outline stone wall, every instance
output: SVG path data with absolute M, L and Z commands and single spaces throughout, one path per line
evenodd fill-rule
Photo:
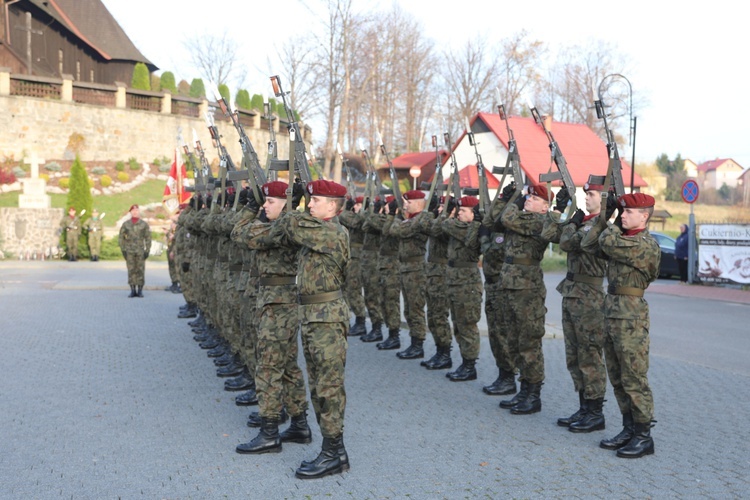
M 7 208 L 0 208 L 0 258 L 5 257 L 8 252 L 19 258 L 34 258 L 38 260 L 57 256 L 59 252 L 58 244 L 59 240 L 59 224 L 64 214 L 63 208 L 35 209 Z

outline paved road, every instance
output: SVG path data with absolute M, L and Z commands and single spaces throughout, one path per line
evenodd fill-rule
M 597 447 L 598 441 L 619 431 L 619 417 L 611 390 L 605 408 L 608 430 L 577 436 L 555 425 L 555 418 L 573 412 L 575 395 L 565 368 L 562 339 L 554 336 L 559 297 L 550 285 L 547 339 L 544 346 L 547 373 L 541 413 L 515 417 L 497 407 L 498 399 L 482 395 L 481 386 L 496 376 L 486 337 L 482 339 L 479 381 L 452 384 L 442 375 L 355 340 L 350 343 L 347 368 L 348 401 L 345 439 L 353 468 L 347 473 L 309 482 L 294 479 L 294 470 L 301 460 L 315 456 L 321 444 L 316 427 L 312 445 L 285 444 L 283 453 L 255 457 L 235 454 L 234 447 L 255 435 L 244 423 L 249 410 L 235 406 L 211 362 L 193 340 L 185 321 L 175 318 L 182 297 L 161 290 L 168 282 L 165 263 L 147 263 L 146 299 L 129 299 L 123 263 L 59 262 L 36 263 L 0 262 L 0 313 L 4 321 L 0 342 L 0 480 L 0 499 L 219 498 L 605 498 L 745 498 L 750 496 L 750 448 L 744 439 L 750 407 L 749 335 L 750 305 L 678 296 L 675 283 L 657 283 L 648 297 L 652 304 L 652 352 L 650 378 L 656 398 L 656 455 L 629 462 Z M 664 302 L 671 312 L 665 316 L 655 309 Z M 723 367 L 721 358 L 745 360 Z M 560 276 L 549 276 L 548 284 L 556 283 Z

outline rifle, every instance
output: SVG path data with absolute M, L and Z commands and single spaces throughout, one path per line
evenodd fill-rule
M 555 180 L 562 180 L 563 185 L 567 188 L 571 200 L 566 210 L 561 216 L 558 223 L 565 223 L 573 214 L 577 210 L 575 194 L 575 185 L 568 169 L 566 161 L 561 151 L 550 130 L 547 129 L 543 119 L 535 107 L 530 106 L 531 113 L 536 123 L 542 126 L 549 141 L 549 147 L 551 151 L 551 158 L 557 166 L 558 172 L 551 172 L 539 175 L 539 181 L 550 183 Z
M 214 96 L 225 116 L 230 118 L 240 137 L 239 141 L 243 152 L 243 171 L 237 171 L 236 167 L 226 174 L 227 178 L 235 187 L 236 193 L 232 210 L 236 210 L 239 198 L 239 192 L 242 188 L 241 183 L 242 180 L 249 180 L 255 199 L 261 204 L 260 187 L 266 183 L 266 175 L 259 163 L 258 156 L 241 123 L 236 109 L 232 109 L 231 105 L 219 92 L 217 88 L 212 85 L 212 89 Z
M 299 125 L 295 118 L 294 112 L 287 101 L 287 92 L 284 92 L 281 86 L 280 77 L 278 75 L 270 77 L 275 97 L 281 97 L 287 115 L 290 141 L 289 156 L 289 160 L 272 160 L 272 168 L 289 171 L 289 182 L 287 190 L 287 210 L 292 211 L 292 184 L 294 180 L 292 173 L 306 185 L 312 181 L 307 154 L 306 147 L 299 128 Z M 305 192 L 306 202 L 309 196 L 305 188 Z
M 195 181 L 193 186 L 185 186 L 185 190 L 189 192 L 196 192 L 197 190 L 195 186 L 197 182 L 198 176 L 198 169 L 196 164 L 196 160 L 194 154 L 190 150 L 188 146 L 183 137 L 181 127 L 178 130 L 178 141 L 186 157 L 188 158 L 189 170 L 193 172 L 193 176 Z
M 625 190 L 622 175 L 622 165 L 614 135 L 607 123 L 607 117 L 602 100 L 595 100 L 594 102 L 598 119 L 602 118 L 607 139 L 607 150 L 609 159 L 607 172 L 605 176 L 590 176 L 591 181 L 604 186 L 601 203 L 601 214 L 606 214 L 607 200 L 610 188 L 614 184 L 614 196 L 616 198 L 625 194 Z M 604 215 L 601 215 L 600 220 L 604 220 Z
M 348 159 L 345 158 L 339 143 L 337 143 L 337 150 L 344 166 L 346 174 L 346 178 L 347 192 L 350 199 L 354 202 L 356 197 L 355 189 L 354 188 L 350 168 L 348 164 Z
M 497 104 L 498 112 L 501 119 L 505 122 L 508 135 L 508 154 L 505 167 L 493 166 L 493 174 L 502 174 L 499 187 L 493 202 L 498 201 L 504 181 L 507 175 L 510 174 L 515 185 L 515 191 L 508 201 L 508 205 L 513 202 L 521 195 L 524 182 L 522 172 L 520 166 L 520 156 L 518 152 L 517 144 L 512 130 L 509 125 L 509 120 L 503 104 Z
M 427 200 L 428 206 L 432 199 L 432 198 L 437 192 L 439 197 L 442 190 L 442 166 L 440 153 L 436 135 L 432 135 L 432 146 L 435 148 L 436 158 L 435 172 L 429 188 L 429 193 Z
M 489 210 L 490 202 L 485 168 L 480 154 L 479 154 L 473 131 L 472 130 L 468 118 L 465 118 L 465 122 L 468 138 L 470 143 L 474 148 L 477 161 L 477 169 L 479 184 L 479 200 L 480 214 L 483 216 Z
M 382 136 L 377 129 L 377 133 L 379 140 L 379 145 L 382 153 L 385 157 L 389 167 L 389 174 L 392 186 L 392 190 L 399 210 L 403 212 L 403 201 L 395 169 L 383 141 Z
M 449 195 L 452 190 L 452 194 L 457 202 L 461 195 L 460 179 L 457 162 L 455 158 L 455 154 L 452 147 L 452 143 L 449 132 L 444 132 L 444 143 L 450 153 L 451 163 L 451 172 L 443 206 L 443 213 L 446 217 L 450 214 L 445 213 L 450 196 Z
M 365 191 L 365 201 L 367 204 L 367 208 L 370 213 L 373 213 L 375 199 L 378 194 L 382 194 L 383 190 L 380 180 L 371 158 L 361 139 L 360 139 L 359 144 L 360 150 L 365 161 L 367 171 L 367 175 Z
M 220 180 L 221 198 L 220 204 L 222 208 L 225 205 L 227 173 L 229 171 L 236 171 L 237 169 L 226 148 L 221 142 L 221 136 L 214 122 L 213 116 L 206 112 L 205 118 L 212 140 L 213 145 L 218 149 L 220 158 L 220 169 L 219 176 Z M 215 186 L 212 207 L 216 206 L 217 202 L 218 194 Z M 240 192 L 235 188 L 236 192 Z
M 193 139 L 195 146 L 195 150 L 198 152 L 201 165 L 201 169 L 199 171 L 199 183 L 196 184 L 196 192 L 204 191 L 204 198 L 214 189 L 215 184 L 215 180 L 212 175 L 212 173 L 200 141 L 194 128 L 193 130 Z
M 276 135 L 273 123 L 273 116 L 271 112 L 270 100 L 268 97 L 264 104 L 264 114 L 269 124 L 269 135 L 267 159 L 266 163 L 265 172 L 266 177 L 270 178 L 273 180 L 277 180 L 277 174 L 275 170 L 271 170 L 271 166 L 274 160 L 278 159 Z

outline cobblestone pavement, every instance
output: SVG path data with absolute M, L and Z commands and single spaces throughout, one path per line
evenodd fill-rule
M 620 431 L 620 420 L 610 388 L 605 406 L 607 431 L 579 435 L 556 426 L 555 419 L 573 412 L 578 401 L 565 368 L 563 342 L 559 336 L 544 339 L 546 375 L 541 413 L 517 417 L 497 407 L 500 398 L 485 396 L 480 389 L 496 377 L 487 338 L 483 336 L 476 382 L 452 383 L 439 372 L 424 371 L 417 361 L 404 361 L 355 339 L 350 342 L 346 378 L 348 399 L 345 438 L 352 466 L 350 472 L 312 481 L 298 481 L 293 474 L 301 460 L 315 457 L 321 446 L 317 426 L 310 445 L 286 444 L 281 454 L 251 456 L 235 454 L 235 446 L 252 438 L 256 431 L 244 425 L 251 408 L 234 406 L 233 393 L 223 391 L 223 379 L 216 378 L 214 364 L 197 345 L 185 321 L 175 318 L 183 297 L 162 290 L 169 283 L 165 263 L 147 263 L 145 299 L 128 299 L 124 263 L 0 262 L 0 310 L 3 320 L 0 348 L 1 383 L 0 388 L 0 499 L 261 498 L 451 499 L 466 498 L 749 498 L 750 447 L 743 441 L 750 411 L 750 377 L 662 356 L 652 355 L 650 377 L 656 400 L 655 455 L 636 460 L 624 460 L 598 447 L 598 441 Z M 551 289 L 547 299 L 558 309 L 559 297 Z M 741 305 L 740 318 L 750 319 L 750 308 Z M 427 355 L 434 353 L 434 344 L 426 342 Z M 454 365 L 461 361 L 454 347 Z

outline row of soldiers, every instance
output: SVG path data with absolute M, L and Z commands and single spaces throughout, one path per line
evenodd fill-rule
M 75 207 L 71 206 L 68 210 L 68 214 L 63 216 L 60 222 L 60 232 L 65 234 L 66 253 L 69 261 L 78 261 L 78 241 L 82 230 L 86 232 L 91 261 L 98 261 L 100 256 L 103 233 L 103 224 L 97 208 L 92 210 L 92 215 L 82 224 L 78 215 Z

